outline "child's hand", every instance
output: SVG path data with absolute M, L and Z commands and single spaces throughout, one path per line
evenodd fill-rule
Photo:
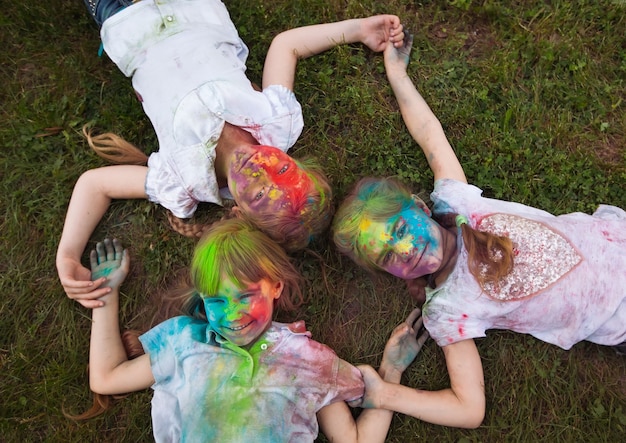
M 404 38 L 399 47 L 388 44 L 384 52 L 384 62 L 386 71 L 388 75 L 396 73 L 406 73 L 406 70 L 409 63 L 413 40 L 413 35 L 406 31 L 404 33 Z
M 413 362 L 429 336 L 428 332 L 422 328 L 423 322 L 420 309 L 416 309 L 411 312 L 406 321 L 396 327 L 393 332 L 385 347 L 381 367 L 385 367 L 386 370 L 393 370 L 402 373 Z
M 381 404 L 380 398 L 385 388 L 386 383 L 381 377 L 375 369 L 367 365 L 357 366 L 363 377 L 365 388 L 363 397 L 347 403 L 352 407 L 371 408 L 380 408 Z
M 95 308 L 101 306 L 101 302 L 96 300 L 111 291 L 109 288 L 100 286 L 106 281 L 105 277 L 94 281 L 91 280 L 91 271 L 80 263 L 80 261 L 70 257 L 65 257 L 59 256 L 56 261 L 57 269 L 60 281 L 68 297 L 78 302 L 86 308 Z
M 374 52 L 381 52 L 386 49 L 388 41 L 392 43 L 394 47 L 401 47 L 404 38 L 403 27 L 398 16 L 392 15 L 378 15 L 362 19 L 361 24 L 361 42 L 367 46 Z
M 127 251 L 122 246 L 118 239 L 112 241 L 107 238 L 102 242 L 98 242 L 95 250 L 92 250 L 90 256 L 92 276 L 94 280 L 104 277 L 107 281 L 100 287 L 108 287 L 112 289 L 118 289 L 128 273 L 129 269 L 129 261 Z

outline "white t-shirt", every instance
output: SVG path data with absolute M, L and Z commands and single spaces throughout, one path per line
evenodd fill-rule
M 435 289 L 426 289 L 427 300 L 423 308 L 425 326 L 440 346 L 471 338 L 484 337 L 486 329 L 503 329 L 530 334 L 543 341 L 568 349 L 576 343 L 584 340 L 605 345 L 615 345 L 626 341 L 626 211 L 613 206 L 601 205 L 593 215 L 574 213 L 557 216 L 522 204 L 485 198 L 477 187 L 453 180 L 438 180 L 431 196 L 435 214 L 456 213 L 467 216 L 470 226 L 480 230 L 508 236 L 514 243 L 514 270 L 496 285 L 491 285 L 483 292 L 467 267 L 468 256 L 459 232 L 458 238 L 460 253 L 455 267 L 445 282 Z
M 150 200 L 170 209 L 178 218 L 189 218 L 195 212 L 198 202 L 222 203 L 222 198 L 230 195 L 219 190 L 214 170 L 215 148 L 225 121 L 249 132 L 259 143 L 287 151 L 297 140 L 303 129 L 303 120 L 301 107 L 292 91 L 280 85 L 272 85 L 260 92 L 255 90 L 245 74 L 248 49 L 240 38 L 223 3 L 217 0 L 143 0 L 118 12 L 103 23 L 101 35 L 106 52 L 125 75 L 132 78 L 133 86 L 157 134 L 159 150 L 149 156 L 146 192 Z

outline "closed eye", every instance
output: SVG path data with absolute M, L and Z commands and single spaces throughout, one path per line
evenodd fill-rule
M 222 305 L 226 303 L 225 299 L 214 297 L 206 297 L 208 298 L 204 298 L 204 302 L 205 306 L 213 306 L 217 307 Z
M 286 173 L 289 168 L 289 164 L 285 164 L 279 171 L 278 174 L 280 175 Z

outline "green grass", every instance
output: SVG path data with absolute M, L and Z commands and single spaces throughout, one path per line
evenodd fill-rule
M 273 35 L 289 27 L 385 12 L 396 13 L 415 34 L 415 49 L 409 71 L 442 123 L 471 181 L 485 190 L 485 195 L 526 203 L 558 214 L 574 211 L 591 211 L 601 202 L 626 208 L 626 3 L 621 0 L 575 1 L 543 1 L 273 0 L 254 1 L 227 1 L 233 20 L 252 51 L 248 65 L 250 78 L 260 84 L 263 57 Z M 118 403 L 110 413 L 87 422 L 73 422 L 62 414 L 83 412 L 90 404 L 86 373 L 90 313 L 66 297 L 56 275 L 54 258 L 73 184 L 83 171 L 103 164 L 87 147 L 79 132 L 82 124 L 93 121 L 99 128 L 115 131 L 150 151 L 157 142 L 128 81 L 106 57 L 97 58 L 98 34 L 80 1 L 54 0 L 50 2 L 11 2 L 0 11 L 0 141 L 2 245 L 0 251 L 0 432 L 2 441 L 151 441 L 149 391 L 133 394 Z M 448 441 L 458 442 L 545 441 L 616 442 L 626 434 L 626 360 L 608 348 L 581 342 L 568 352 L 527 336 L 493 331 L 477 342 L 485 370 L 487 414 L 478 430 L 459 430 L 426 424 L 414 418 L 395 416 L 389 436 L 389 442 Z M 352 45 L 301 62 L 295 90 L 304 108 L 306 127 L 293 156 L 318 156 L 331 178 L 339 197 L 362 175 L 397 175 L 428 195 L 433 179 L 421 152 L 406 131 L 384 75 L 381 56 Z M 295 256 L 307 282 L 308 304 L 296 315 L 306 320 L 315 338 L 334 347 L 340 356 L 351 362 L 378 364 L 387 336 L 412 308 L 401 283 L 387 277 L 372 278 L 335 253 L 324 239 L 313 246 L 321 260 L 306 252 Z M 119 237 L 132 249 L 132 270 L 124 289 L 121 318 L 123 327 L 147 327 L 158 304 L 158 294 L 178 269 L 187 265 L 194 243 L 169 230 L 163 209 L 143 201 L 115 202 L 91 239 L 95 242 L 106 235 Z M 448 385 L 442 351 L 430 341 L 402 381 L 411 386 L 434 390 Z M 208 207 L 202 215 L 210 219 L 221 217 L 221 212 Z

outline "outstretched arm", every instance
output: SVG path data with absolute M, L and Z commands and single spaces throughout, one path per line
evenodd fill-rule
M 331 441 L 380 442 L 384 442 L 393 416 L 393 409 L 377 409 L 372 405 L 365 406 L 362 402 L 368 402 L 369 393 L 367 385 L 364 399 L 354 404 L 369 408 L 363 410 L 355 422 L 345 404 L 341 403 L 337 406 L 332 405 L 321 410 L 318 414 L 318 420 L 326 437 Z M 400 383 L 402 374 L 417 356 L 423 345 L 428 338 L 428 333 L 421 329 L 422 324 L 421 311 L 417 308 L 409 316 L 405 322 L 395 328 L 385 348 L 382 361 L 377 374 L 370 366 L 366 367 L 373 372 L 380 387 Z
M 93 278 L 106 278 L 106 285 L 111 291 L 104 296 L 106 303 L 103 307 L 93 310 L 90 349 L 89 368 L 90 386 L 93 392 L 107 395 L 127 393 L 147 388 L 154 383 L 148 354 L 129 361 L 120 336 L 118 313 L 119 305 L 119 289 L 128 272 L 129 262 L 127 251 L 123 249 L 121 244 L 117 239 L 111 240 L 105 238 L 104 242 L 99 242 L 90 257 Z
M 372 367 L 359 367 L 365 377 L 366 393 L 376 392 L 375 397 L 367 397 L 364 401 L 369 403 L 372 407 L 388 409 L 415 417 L 426 422 L 447 426 L 465 428 L 476 428 L 481 424 L 484 417 L 485 409 L 484 379 L 481 360 L 473 340 L 465 340 L 443 347 L 450 380 L 451 387 L 440 391 L 425 391 L 397 384 L 391 384 L 381 380 Z
M 296 66 L 299 59 L 303 59 L 320 53 L 341 44 L 345 44 L 361 42 L 377 53 L 384 50 L 388 42 L 393 45 L 401 45 L 404 36 L 399 18 L 394 15 L 378 15 L 366 18 L 354 19 L 331 23 L 314 25 L 296 28 L 282 32 L 273 39 L 266 57 L 263 73 L 263 88 L 278 84 L 293 90 L 294 86 Z
M 119 165 L 90 170 L 82 174 L 75 186 L 69 205 L 61 238 L 57 251 L 56 264 L 59 278 L 68 297 L 76 300 L 87 308 L 94 308 L 104 305 L 103 300 L 97 300 L 111 290 L 103 285 L 105 278 L 92 279 L 91 272 L 80 263 L 81 256 L 94 229 L 108 208 L 112 199 L 123 199 L 146 198 L 145 189 L 145 180 L 148 167 L 142 166 Z
M 412 37 L 407 33 L 403 44 L 399 49 L 388 43 L 384 53 L 384 60 L 387 76 L 400 107 L 401 113 L 409 132 L 422 149 L 434 175 L 434 180 L 445 178 L 455 179 L 463 182 L 467 182 L 464 172 L 444 132 L 440 122 L 417 90 L 407 72 L 407 68 L 412 44 Z

